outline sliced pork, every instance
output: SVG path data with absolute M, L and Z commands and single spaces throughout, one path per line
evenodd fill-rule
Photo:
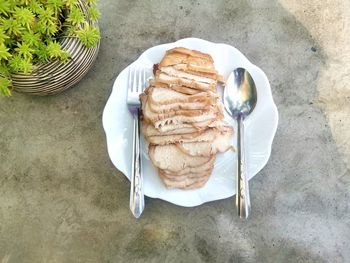
M 224 121 L 223 106 L 217 90 L 217 82 L 224 82 L 223 77 L 216 71 L 212 57 L 208 54 L 180 47 L 168 50 L 162 60 L 154 68 L 155 78 L 149 82 L 149 86 L 140 97 L 142 114 L 141 128 L 149 147 L 149 155 L 152 162 L 158 169 L 159 175 L 165 186 L 169 188 L 192 189 L 203 187 L 208 180 L 212 172 L 217 154 L 233 149 L 232 144 L 233 129 Z

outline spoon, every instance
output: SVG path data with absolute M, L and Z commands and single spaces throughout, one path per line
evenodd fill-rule
M 225 108 L 229 115 L 237 121 L 237 160 L 236 193 L 236 202 L 237 212 L 240 218 L 248 218 L 250 211 L 250 204 L 249 187 L 245 160 L 244 137 L 244 119 L 252 112 L 256 105 L 257 101 L 257 93 L 254 81 L 248 71 L 243 68 L 237 68 L 232 72 L 227 81 L 227 84 L 224 90 L 224 102 Z

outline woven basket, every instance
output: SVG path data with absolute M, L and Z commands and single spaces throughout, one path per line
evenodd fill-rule
M 97 56 L 100 44 L 100 42 L 93 48 L 87 48 L 76 38 L 65 37 L 59 41 L 63 50 L 68 51 L 72 58 L 67 62 L 63 63 L 57 60 L 54 60 L 47 63 L 41 63 L 34 66 L 32 73 L 26 74 L 17 73 L 11 75 L 12 84 L 15 91 L 28 94 L 41 96 L 57 94 L 71 87 L 83 78 L 83 76 L 88 72 Z M 87 14 L 87 8 L 86 8 L 83 0 L 79 0 L 79 6 L 86 16 L 88 24 L 96 26 L 90 19 Z

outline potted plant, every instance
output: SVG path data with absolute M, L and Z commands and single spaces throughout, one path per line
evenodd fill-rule
M 0 96 L 10 96 L 12 90 L 38 95 L 46 95 L 58 93 L 70 87 L 81 79 L 91 66 L 97 55 L 100 41 L 100 35 L 97 23 L 100 14 L 96 5 L 96 0 L 0 0 Z

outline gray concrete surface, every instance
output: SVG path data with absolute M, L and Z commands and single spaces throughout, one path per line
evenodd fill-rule
M 184 1 L 151 1 L 101 0 L 99 5 L 103 15 L 100 22 L 102 37 L 101 52 L 91 72 L 75 87 L 58 96 L 41 98 L 15 94 L 9 99 L 0 98 L 0 259 L 1 263 L 24 262 L 309 262 L 350 262 L 350 210 L 349 206 L 350 182 L 349 164 L 350 156 L 349 80 L 350 60 L 350 3 L 346 0 L 306 0 L 298 1 L 290 0 Z M 274 97 L 280 113 L 280 122 L 269 163 L 250 183 L 253 208 L 250 219 L 245 223 L 235 216 L 233 199 L 212 202 L 195 208 L 183 208 L 158 200 L 146 198 L 146 210 L 139 220 L 134 220 L 128 208 L 129 182 L 113 166 L 109 160 L 101 120 L 102 112 L 115 78 L 122 69 L 138 57 L 142 51 L 154 45 L 191 36 L 230 44 L 238 48 L 254 63 L 260 66 L 270 79 Z

